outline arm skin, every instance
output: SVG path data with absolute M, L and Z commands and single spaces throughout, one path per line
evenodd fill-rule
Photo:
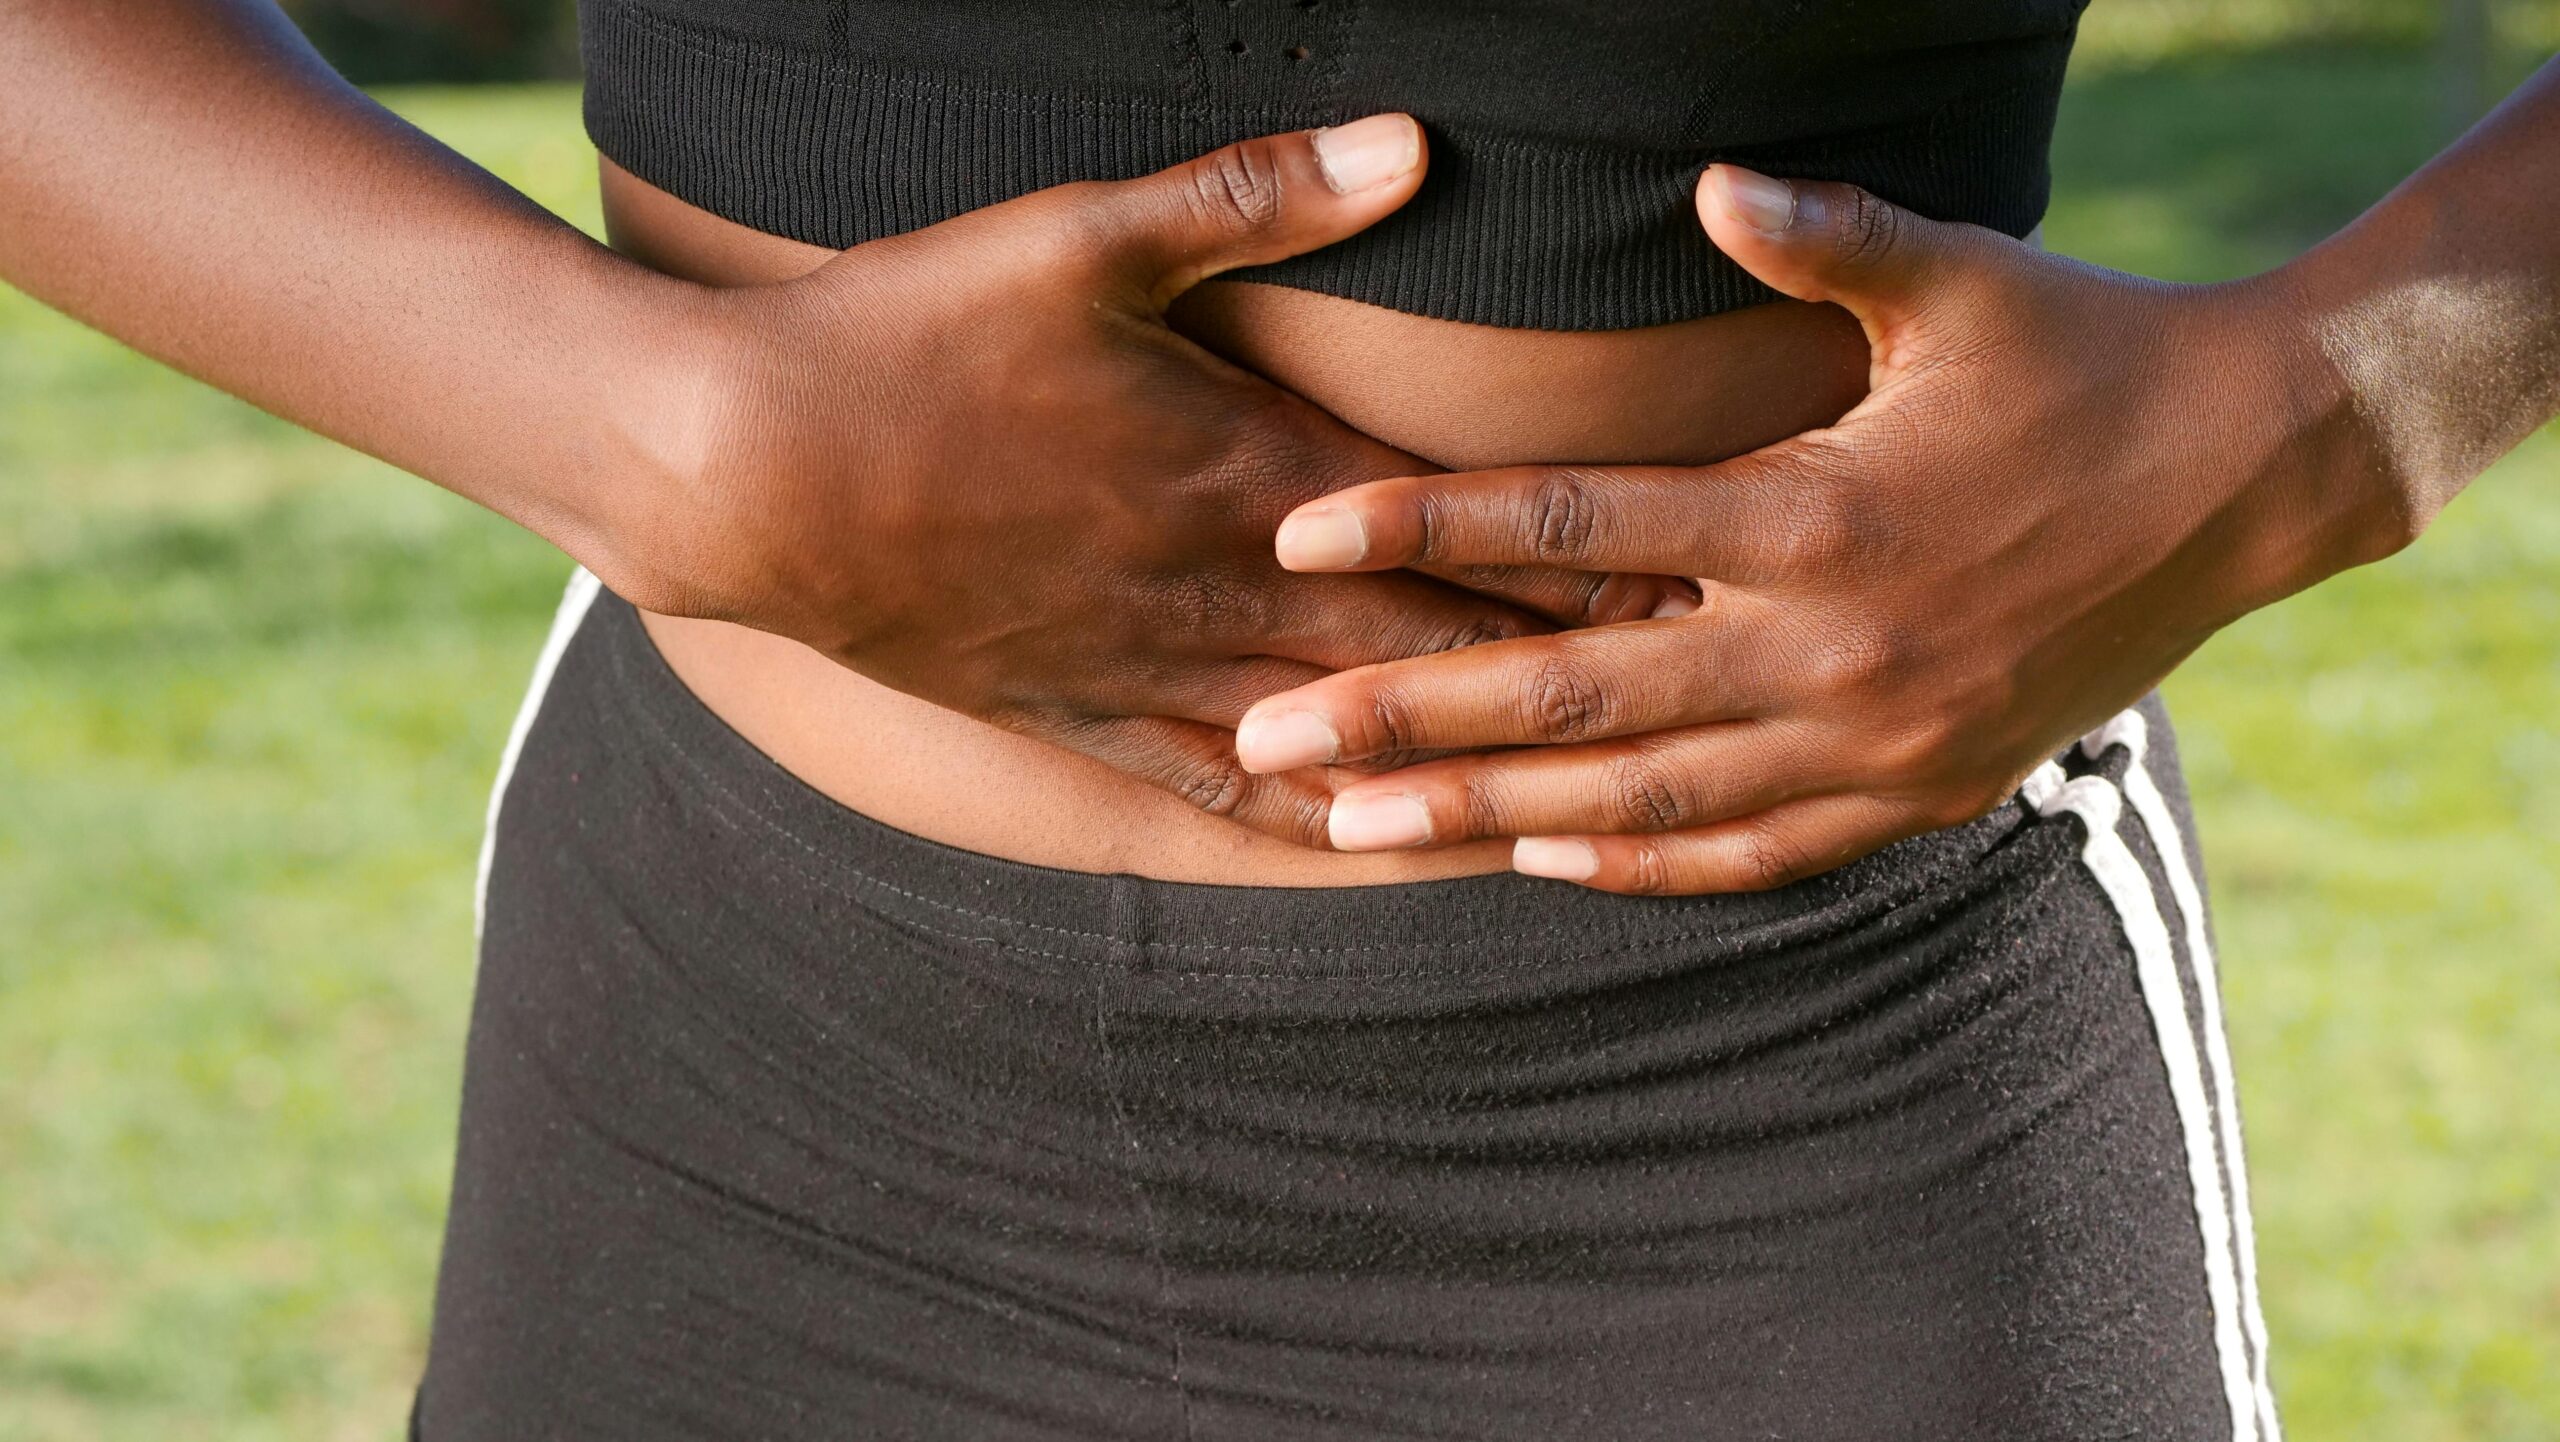
M 1850 310 L 1871 341 L 1870 396 L 1836 425 L 1702 468 L 1538 467 L 1380 481 L 1308 504 L 1286 520 L 1275 545 L 1285 565 L 1334 572 L 1429 561 L 1607 566 L 1699 577 L 1696 613 L 1357 669 L 1263 701 L 1238 730 L 1241 757 L 1258 772 L 1403 748 L 1528 747 L 1429 763 L 1358 783 L 1334 800 L 1334 842 L 1359 850 L 1515 835 L 1518 869 L 1630 894 L 1775 887 L 1999 805 L 2036 766 L 2149 690 L 2211 634 L 2250 611 L 2407 546 L 2472 478 L 2560 409 L 2560 67 L 2557 60 L 2451 149 L 2334 238 L 2276 272 L 2232 284 L 2176 287 L 2066 261 L 1981 229 L 1921 220 L 1853 188 L 1711 169 L 1698 201 L 1710 238 L 1780 292 Z
M 745 623 L 804 643 L 876 680 L 973 716 L 1083 750 L 1225 816 L 1320 845 L 1332 777 L 1244 774 L 1228 731 L 1251 698 L 1349 665 L 1652 612 L 1664 583 L 1575 572 L 1469 572 L 1469 591 L 1422 576 L 1291 577 L 1268 553 L 1279 516 L 1324 491 L 1422 466 L 1184 340 L 1163 323 L 1164 306 L 1207 275 L 1313 249 L 1357 232 L 1410 198 L 1426 163 L 1418 126 L 1394 116 L 1237 144 L 1143 180 L 1064 186 L 851 250 L 792 282 L 717 291 L 663 276 L 607 250 L 372 103 L 331 71 L 268 0 L 0 0 L 0 278 L 220 388 L 457 491 L 544 535 L 642 607 Z
M 271 5 L 212 0 L 0 0 L 0 50 L 11 57 L 0 106 L 0 275 L 44 301 L 228 392 L 459 491 L 585 557 L 600 554 L 612 490 L 660 467 L 665 439 L 615 421 L 686 408 L 680 373 L 634 377 L 618 358 L 674 339 L 683 289 L 627 263 L 366 99 L 334 74 Z M 627 408 L 600 403 L 616 386 L 666 390 Z

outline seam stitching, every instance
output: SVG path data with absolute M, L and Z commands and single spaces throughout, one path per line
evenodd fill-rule
M 1184 967 L 1160 967 L 1152 973 L 1169 979 L 1262 982 L 1292 985 L 1316 984 L 1365 985 L 1426 978 L 1494 976 L 1560 966 L 1699 940 L 1730 940 L 1731 932 L 1717 927 L 1682 931 L 1609 947 L 1497 965 L 1406 968 L 1349 975 L 1282 976 L 1263 972 L 1210 971 Z M 1045 949 L 1010 940 L 950 929 L 913 918 L 896 916 L 787 857 L 781 863 L 799 878 L 850 902 L 878 920 L 945 938 L 1068 963 L 1078 971 L 1089 970 L 1095 958 Z M 782 835 L 813 855 L 825 855 L 783 823 L 763 813 L 699 767 L 679 746 L 667 747 L 715 797 L 713 811 L 732 822 L 751 821 Z M 1118 940 L 1106 934 L 1058 928 L 976 912 L 912 892 L 846 866 L 846 872 L 875 887 L 928 906 L 1001 925 L 1048 931 L 1107 943 Z M 1259 952 L 1276 955 L 1322 954 L 1348 950 L 1395 951 L 1462 946 L 1482 950 L 1483 940 L 1467 942 L 1394 944 L 1346 948 L 1293 948 L 1198 944 L 1186 949 Z M 648 722 L 662 741 L 673 743 L 653 717 Z M 1568 929 L 1560 926 L 1520 935 L 1552 934 Z
M 625 714 L 635 714 L 699 790 L 709 793 L 713 811 L 734 824 L 752 824 L 783 836 L 810 856 L 872 887 L 925 906 L 978 921 L 1112 945 L 1121 939 L 1111 935 L 994 915 L 925 896 L 829 857 L 789 824 L 725 784 L 671 734 L 666 723 L 646 704 L 631 706 Z M 1731 927 L 1712 926 L 1683 930 L 1591 950 L 1493 965 L 1411 967 L 1349 975 L 1275 976 L 1265 972 L 1214 971 L 1161 965 L 1152 973 L 1170 979 L 1356 985 L 1453 976 L 1493 976 L 1570 964 L 1701 940 L 1732 940 Z M 931 935 L 1064 962 L 1081 972 L 1096 959 L 953 929 L 891 912 L 785 856 L 781 863 L 796 876 L 885 922 Z M 1488 938 L 1453 941 L 1301 947 L 1186 942 L 1185 950 L 1253 953 L 1278 956 L 1463 949 L 1480 954 Z M 1888 910 L 1910 903 L 1929 890 L 1933 879 L 1925 874 L 1906 887 L 1891 888 L 1881 906 Z M 1512 932 L 1506 939 L 1513 942 L 1582 929 L 1556 923 L 1536 930 Z M 607 649 L 618 682 L 630 686 L 629 659 L 618 646 Z M 702 705 L 670 671 L 659 680 L 678 689 L 692 706 Z M 2031 808 L 2019 808 L 2022 827 L 2040 819 Z M 724 723 L 704 708 L 713 724 Z
M 698 785 L 729 805 L 713 807 L 727 820 L 751 822 L 779 834 L 824 863 L 828 855 L 785 822 L 723 782 L 687 751 L 646 706 L 633 707 L 668 754 L 675 758 Z M 1121 940 L 1109 933 L 1064 927 L 986 913 L 917 893 L 837 860 L 831 864 L 865 884 L 916 903 L 973 920 L 1106 944 Z M 884 920 L 951 939 L 978 941 L 1062 961 L 1089 962 L 1091 958 L 1039 949 L 1000 939 L 938 927 L 913 918 L 896 916 L 795 863 L 786 863 L 795 874 Z M 1429 950 L 1481 949 L 1485 941 L 1481 938 L 1457 941 L 1293 947 L 1230 943 L 1188 943 L 1186 950 L 1245 952 L 1289 956 Z M 1497 968 L 1463 967 L 1468 974 L 1488 974 L 1586 960 L 1678 942 L 1731 936 L 1726 927 L 1685 931 L 1551 959 L 1543 958 Z M 1213 972 L 1172 967 L 1164 973 L 1215 979 L 1357 981 L 1355 977 L 1272 978 L 1260 973 Z M 1559 935 L 1583 927 L 1554 923 L 1536 930 L 1511 933 L 1511 940 Z M 1415 969 L 1370 975 L 1389 978 L 1447 975 L 1461 968 Z
M 1147 1191 L 1144 1172 L 1145 1152 L 1121 1093 L 1120 1064 L 1109 1037 L 1106 1000 L 1107 976 L 1097 971 L 1093 978 L 1095 1040 L 1103 1063 L 1105 1095 L 1131 1164 L 1129 1183 L 1147 1238 L 1147 1249 L 1155 1277 L 1155 1305 L 1163 1328 L 1168 1355 L 1169 1379 L 1174 1390 L 1183 1442 L 1191 1442 L 1195 1434 L 1189 1394 L 1183 1378 L 1184 1346 L 1178 1311 L 1174 1306 L 1172 1269 L 1167 1258 L 1161 1219 Z M 1126 878 L 1113 878 L 1111 908 L 1115 921 L 1126 927 L 1130 906 L 1130 887 Z M 1114 950 L 1143 951 L 1141 943 L 1115 940 Z

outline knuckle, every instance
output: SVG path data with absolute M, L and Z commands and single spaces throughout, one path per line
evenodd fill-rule
M 1233 530 L 1246 517 L 1257 523 L 1267 516 L 1273 522 L 1291 506 L 1312 496 L 1304 476 L 1327 461 L 1314 436 L 1320 426 L 1304 401 L 1278 388 L 1260 384 L 1223 384 L 1202 392 L 1197 411 L 1183 416 L 1206 432 L 1215 457 L 1181 480 L 1183 498 L 1223 530 Z M 1146 407 L 1130 414 L 1162 414 L 1168 407 L 1159 382 Z
M 1248 792 L 1250 779 L 1237 763 L 1221 759 L 1203 759 L 1187 764 L 1173 775 L 1167 788 L 1197 810 L 1211 816 L 1232 817 L 1240 809 Z
M 1833 234 L 1837 260 L 1844 268 L 1875 264 L 1891 252 L 1898 243 L 1902 220 L 1899 209 L 1861 188 L 1847 191 L 1842 221 Z
M 1426 744 L 1422 722 L 1406 699 L 1391 686 L 1380 686 L 1357 700 L 1354 710 L 1361 717 L 1366 734 L 1360 738 L 1362 753 L 1374 756 L 1413 751 Z
M 1114 216 L 1127 214 L 1107 182 L 1079 181 L 1056 186 L 1032 199 L 1028 216 L 1008 234 L 1003 253 L 1030 273 L 1073 278 L 1109 264 L 1123 236 Z
M 1418 485 L 1409 487 L 1381 487 L 1379 498 L 1390 511 L 1400 507 L 1407 513 L 1412 530 L 1414 559 L 1426 563 L 1447 559 L 1453 532 L 1447 497 L 1431 486 Z
M 989 718 L 998 725 L 1093 758 L 1144 783 L 1170 791 L 1178 790 L 1166 782 L 1169 769 L 1180 764 L 1181 751 L 1150 731 L 1144 721 L 1132 715 L 1096 712 L 1042 700 L 1017 699 L 1008 703 L 998 715 Z
M 1526 691 L 1525 719 L 1534 732 L 1548 741 L 1563 742 L 1587 739 L 1606 731 L 1616 709 L 1608 689 L 1590 674 L 1563 657 L 1551 655 L 1541 660 L 1530 675 Z
M 1661 846 L 1651 841 L 1643 841 L 1629 848 L 1626 855 L 1621 890 L 1630 895 L 1660 895 L 1670 891 L 1672 884 L 1672 869 L 1669 857 Z
M 1775 544 L 1777 568 L 1782 579 L 1800 580 L 1833 574 L 1855 555 L 1863 521 L 1843 495 L 1826 486 L 1801 493 L 1788 507 Z
M 1044 703 L 1011 700 L 996 703 L 979 712 L 979 718 L 996 727 L 1109 762 L 1107 735 L 1108 718 L 1100 718 Z
M 1513 812 L 1492 777 L 1481 768 L 1472 768 L 1457 783 L 1449 810 L 1456 816 L 1460 832 L 1458 839 L 1513 835 L 1517 829 L 1512 823 Z
M 1736 864 L 1739 875 L 1746 888 L 1754 890 L 1773 890 L 1791 883 L 1803 873 L 1805 860 L 1800 849 L 1766 825 L 1751 825 L 1741 829 L 1736 838 Z
M 1276 618 L 1271 592 L 1244 579 L 1203 569 L 1173 572 L 1160 578 L 1161 605 L 1153 609 L 1171 631 L 1211 645 L 1235 638 L 1259 638 L 1271 634 Z
M 1280 218 L 1283 207 L 1282 171 L 1271 143 L 1265 139 L 1229 145 L 1194 162 L 1188 171 L 1190 201 L 1201 219 L 1232 233 L 1252 233 L 1268 227 Z
M 1696 813 L 1691 791 L 1672 776 L 1658 758 L 1640 754 L 1614 762 L 1609 771 L 1612 803 L 1618 815 L 1634 829 L 1646 831 L 1672 831 L 1690 824 Z
M 1558 468 L 1542 474 L 1527 499 L 1527 522 L 1534 558 L 1548 564 L 1564 564 L 1587 554 L 1597 535 L 1600 515 L 1596 474 L 1572 468 Z
M 1585 626 L 1638 618 L 1632 607 L 1638 588 L 1614 573 L 1575 572 L 1568 575 L 1560 613 Z
M 1300 846 L 1316 849 L 1330 849 L 1329 818 L 1331 805 L 1322 798 L 1300 796 L 1292 798 L 1262 829 Z
M 1884 778 L 1891 783 L 1908 786 L 1945 776 L 1957 766 L 1973 728 L 1967 720 L 1932 708 L 1909 718 L 1877 748 L 1876 758 Z
M 1447 625 L 1431 638 L 1427 650 L 1433 654 L 1460 650 L 1492 642 L 1518 638 L 1523 632 L 1519 624 L 1507 618 L 1487 615 L 1467 618 Z
M 1833 631 L 1825 636 L 1807 669 L 1816 689 L 1829 696 L 1851 696 L 1873 691 L 1893 670 L 1893 648 L 1887 639 L 1867 630 L 1850 628 Z

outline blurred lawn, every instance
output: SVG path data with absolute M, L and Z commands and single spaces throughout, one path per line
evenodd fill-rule
M 418 1367 L 451 1142 L 469 965 L 470 869 L 488 777 L 565 564 L 498 520 L 172 376 L 0 290 L 0 1101 L 0 1441 L 394 1438 Z M 2546 433 L 2481 485 L 2416 552 L 2250 621 L 2215 643 L 2173 685 L 2205 823 L 2254 1149 L 2267 1297 L 2293 1436 L 2484 1442 L 2560 1436 L 2560 722 L 2560 442 Z M 2343 49 L 2081 68 L 2067 106 L 2049 234 L 2057 249 L 2170 277 L 2208 279 L 2275 263 L 2370 201 L 2430 150 L 2431 75 L 2421 55 Z M 547 202 L 592 225 L 591 167 L 568 89 L 401 94 L 400 107 Z

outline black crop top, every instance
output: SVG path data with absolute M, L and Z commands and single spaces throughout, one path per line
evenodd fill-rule
M 1849 180 L 1922 213 L 2026 234 L 2043 215 L 2055 103 L 2083 0 L 582 0 L 587 128 L 619 165 L 695 204 L 756 228 L 837 248 L 916 228 L 1053 183 L 1143 174 L 1238 138 L 1405 109 L 1423 121 L 1432 144 L 1425 188 L 1401 211 L 1349 242 L 1244 275 L 1425 315 L 1511 327 L 1611 330 L 1681 320 L 1768 300 L 1770 295 L 1704 240 L 1690 195 L 1707 163 L 1727 159 L 1782 176 Z

